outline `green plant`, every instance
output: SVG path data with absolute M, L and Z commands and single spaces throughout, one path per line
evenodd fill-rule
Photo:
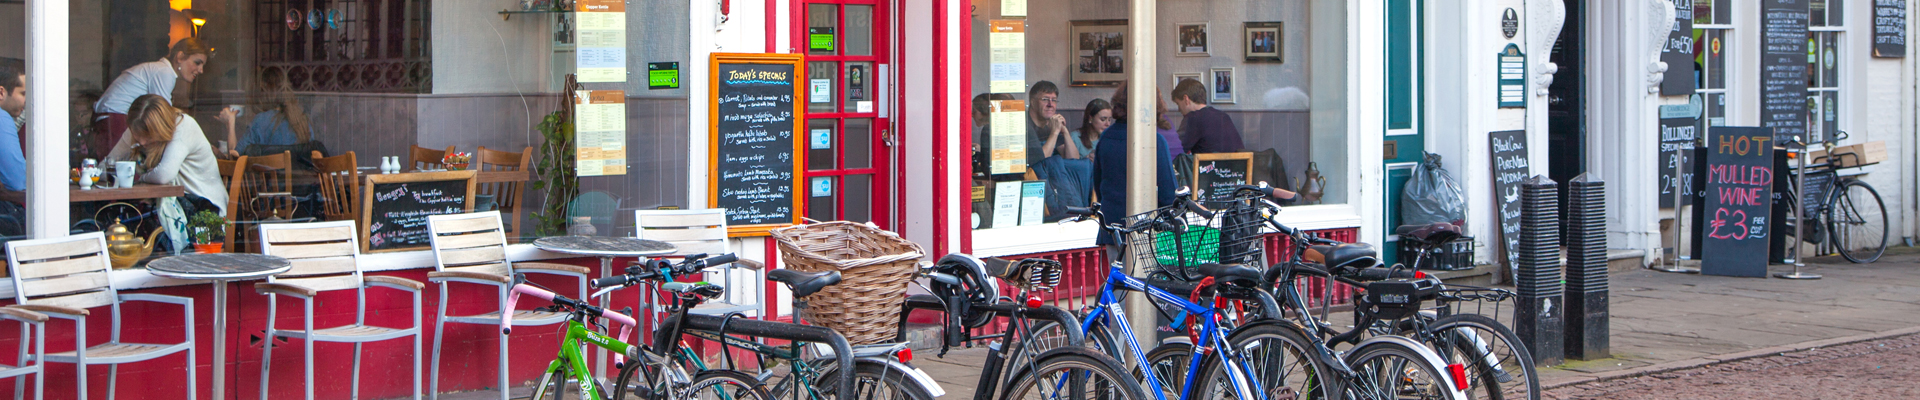
M 579 85 L 573 75 L 568 75 L 561 104 L 558 110 L 545 116 L 534 128 L 542 134 L 544 141 L 540 149 L 540 156 L 533 168 L 535 177 L 531 185 L 532 190 L 543 192 L 542 212 L 532 214 L 536 236 L 556 236 L 564 234 L 569 205 L 579 191 L 579 182 L 576 167 L 574 116 L 573 104 Z
M 188 225 L 193 242 L 197 244 L 211 244 L 224 239 L 224 228 L 228 221 L 223 217 L 210 210 L 204 210 L 194 214 L 189 218 Z

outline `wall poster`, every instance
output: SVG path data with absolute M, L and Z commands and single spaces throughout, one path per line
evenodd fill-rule
M 577 81 L 583 83 L 606 82 L 627 82 L 626 15 L 624 0 L 577 0 L 575 7 L 578 27 L 575 31 Z
M 624 90 L 580 90 L 576 98 L 576 172 L 579 177 L 613 175 L 624 175 L 627 169 L 625 144 L 626 140 Z

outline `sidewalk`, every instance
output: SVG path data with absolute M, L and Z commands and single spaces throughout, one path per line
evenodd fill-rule
M 1824 279 L 1807 281 L 1706 276 L 1639 270 L 1611 276 L 1611 359 L 1569 362 L 1560 366 L 1540 369 L 1545 388 L 1641 374 L 1803 348 L 1824 346 L 1890 335 L 1920 332 L 1920 316 L 1920 249 L 1894 247 L 1876 264 L 1851 264 L 1837 257 L 1815 259 L 1803 271 L 1824 275 Z M 949 399 L 971 399 L 986 354 L 983 348 L 954 350 L 944 358 L 936 357 L 933 350 L 921 352 L 913 364 L 925 370 L 945 387 Z M 1773 272 L 1789 271 L 1791 266 L 1773 266 Z

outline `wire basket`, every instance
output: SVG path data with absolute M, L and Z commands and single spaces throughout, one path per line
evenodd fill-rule
M 770 233 L 778 243 L 782 260 L 788 268 L 806 272 L 840 271 L 842 282 L 806 297 L 808 306 L 801 316 L 806 322 L 838 331 L 853 345 L 887 342 L 896 337 L 900 313 L 908 285 L 916 271 L 915 263 L 926 255 L 920 246 L 895 234 L 867 224 L 841 221 L 778 228 Z
M 1126 217 L 1126 226 L 1141 228 L 1124 234 L 1123 238 L 1127 248 L 1127 254 L 1137 262 L 1138 268 L 1148 272 L 1150 276 L 1158 274 L 1177 281 L 1193 281 L 1202 278 L 1195 270 L 1198 265 L 1218 262 L 1220 254 L 1218 225 L 1214 221 L 1189 214 L 1177 206 L 1172 206 Z
M 1210 203 L 1217 208 L 1214 223 L 1220 231 L 1218 262 L 1228 264 L 1239 264 L 1263 268 L 1271 265 L 1266 257 L 1265 236 L 1267 226 L 1265 204 L 1260 200 L 1265 194 L 1243 192 L 1230 200 Z

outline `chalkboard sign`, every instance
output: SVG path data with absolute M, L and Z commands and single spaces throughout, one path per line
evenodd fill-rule
M 1905 56 L 1907 36 L 1907 0 L 1872 0 L 1874 4 L 1873 11 L 1873 56 L 1885 58 L 1901 58 Z
M 1531 174 L 1527 143 L 1526 131 L 1522 130 L 1492 132 L 1490 136 L 1494 197 L 1498 212 L 1497 216 L 1505 258 L 1509 267 L 1517 265 L 1519 237 L 1521 226 L 1521 213 L 1520 186 Z
M 1659 59 L 1667 65 L 1660 88 L 1660 94 L 1664 96 L 1681 96 L 1693 94 L 1696 90 L 1694 76 L 1693 60 L 1695 55 L 1692 23 L 1693 19 L 1693 0 L 1673 0 L 1675 11 L 1675 22 L 1669 34 Z
M 1687 167 L 1693 162 L 1693 150 L 1698 137 L 1699 126 L 1695 117 L 1679 117 L 1659 119 L 1659 160 L 1661 164 L 1659 185 L 1660 185 L 1659 203 L 1662 208 L 1673 208 L 1677 191 L 1684 193 L 1691 187 L 1694 176 L 1692 169 Z M 1681 196 L 1683 204 L 1691 204 L 1690 196 Z
M 1253 153 L 1249 152 L 1230 153 L 1194 154 L 1194 175 L 1190 184 L 1196 191 L 1194 197 L 1210 203 L 1227 201 L 1233 194 L 1231 186 L 1252 184 L 1251 172 Z
M 804 159 L 803 141 L 796 135 L 804 121 L 804 112 L 795 101 L 802 95 L 796 82 L 805 74 L 801 56 L 790 54 L 713 54 L 710 63 L 709 180 L 709 207 L 726 209 L 730 236 L 763 236 L 773 229 L 797 224 L 803 212 L 801 200 Z
M 428 217 L 432 215 L 458 214 L 468 212 L 473 206 L 475 171 L 454 171 L 367 175 L 361 203 L 361 242 L 363 252 L 381 252 L 426 249 L 431 247 Z
M 1774 134 L 1765 128 L 1743 127 L 1714 127 L 1708 134 L 1706 145 L 1697 150 L 1699 160 L 1696 164 L 1698 207 L 1694 207 L 1694 258 L 1701 260 L 1701 273 L 1709 275 L 1752 277 L 1764 277 L 1767 271 L 1768 238 L 1771 234 L 1770 226 L 1774 172 L 1773 154 Z
M 1808 71 L 1808 29 L 1809 7 L 1805 0 L 1762 0 L 1761 5 L 1761 29 L 1758 49 L 1761 57 L 1759 81 L 1761 127 L 1772 129 L 1776 142 L 1783 142 L 1796 137 L 1808 137 L 1807 123 L 1808 103 L 1807 97 Z

